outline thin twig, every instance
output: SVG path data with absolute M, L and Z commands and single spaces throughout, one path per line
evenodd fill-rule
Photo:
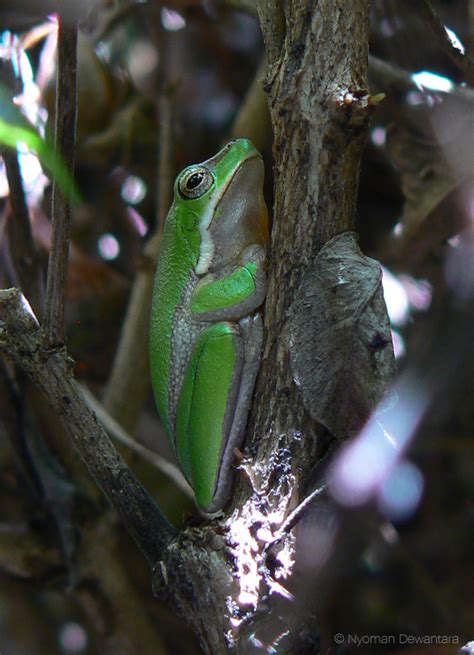
M 178 468 L 174 465 L 153 451 L 145 447 L 130 436 L 108 412 L 105 408 L 84 385 L 80 385 L 83 394 L 89 406 L 95 413 L 110 436 L 131 450 L 139 455 L 171 480 L 188 498 L 193 499 L 194 497 L 193 491 Z
M 275 534 L 273 539 L 264 547 L 264 552 L 267 552 L 282 540 L 287 535 L 288 535 L 301 519 L 311 506 L 315 500 L 325 492 L 328 484 L 322 483 L 307 496 L 288 516 Z
M 52 213 L 52 242 L 48 268 L 44 323 L 43 328 L 48 347 L 65 344 L 65 324 L 64 317 L 65 295 L 68 267 L 69 240 L 71 211 L 70 201 L 72 189 L 65 193 L 61 192 L 55 180 L 53 186 Z M 56 86 L 56 103 L 55 142 L 56 152 L 62 159 L 66 167 L 72 174 L 74 169 L 74 155 L 77 103 L 77 24 L 67 24 L 59 20 L 58 33 L 58 56 Z
M 13 358 L 29 377 L 55 412 L 89 471 L 110 502 L 118 511 L 127 529 L 152 566 L 162 557 L 165 549 L 176 534 L 175 529 L 170 525 L 146 490 L 137 480 L 111 442 L 95 414 L 89 407 L 72 373 L 71 362 L 64 349 L 45 350 L 37 319 L 32 313 L 20 291 L 15 288 L 0 290 L 0 309 L 4 323 L 0 322 L 0 348 Z
M 104 406 L 112 417 L 116 420 L 130 433 L 135 433 L 138 418 L 149 391 L 148 353 L 147 349 L 148 337 L 148 330 L 154 274 L 154 266 L 145 260 L 144 264 L 137 271 L 133 285 L 112 369 L 103 397 Z
M 463 73 L 465 77 L 465 81 L 474 87 L 474 62 L 468 55 L 463 53 L 454 46 L 449 37 L 444 26 L 428 0 L 415 0 L 412 4 L 413 9 L 417 12 L 421 19 L 428 25 L 435 36 L 440 46 L 445 53 L 456 65 Z
M 24 293 L 37 315 L 41 316 L 44 292 L 44 286 L 41 267 L 39 258 L 32 235 L 30 218 L 25 196 L 17 152 L 4 149 L 3 156 L 9 188 L 9 197 L 11 208 L 11 214 L 7 221 L 7 231 L 9 239 L 9 249 L 18 279 Z

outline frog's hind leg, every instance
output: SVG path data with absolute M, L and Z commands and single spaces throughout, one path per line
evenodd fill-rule
M 241 320 L 238 324 L 222 322 L 210 326 L 201 333 L 194 348 L 181 390 L 178 405 L 176 425 L 176 440 L 177 452 L 183 471 L 194 488 L 197 504 L 207 513 L 215 512 L 223 506 L 230 490 L 231 478 L 229 471 L 234 455 L 234 447 L 239 446 L 242 440 L 255 377 L 258 367 L 262 331 L 260 318 L 250 317 Z
M 233 413 L 232 424 L 228 433 L 214 496 L 214 508 L 219 508 L 224 505 L 230 493 L 232 482 L 232 476 L 228 473 L 235 460 L 235 449 L 240 447 L 244 439 L 254 386 L 260 363 L 263 334 L 262 319 L 260 314 L 245 317 L 239 321 L 239 325 L 241 333 L 241 374 L 239 382 L 238 395 Z

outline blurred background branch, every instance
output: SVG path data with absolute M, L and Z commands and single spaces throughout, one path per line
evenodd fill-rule
M 65 342 L 65 298 L 68 270 L 72 188 L 61 191 L 55 178 L 53 182 L 52 199 L 52 215 L 51 250 L 48 267 L 43 328 L 49 347 L 62 346 Z M 56 156 L 62 158 L 67 169 L 72 173 L 74 170 L 77 102 L 77 25 L 68 26 L 60 19 L 58 25 L 58 48 L 56 84 L 55 139 Z
M 11 205 L 11 216 L 7 223 L 7 230 L 13 263 L 21 287 L 27 290 L 28 297 L 34 311 L 40 316 L 43 308 L 44 288 L 43 273 L 37 249 L 32 235 L 29 212 L 24 192 L 17 152 L 4 150 L 3 157 L 8 184 L 10 192 L 9 196 Z
M 465 80 L 470 86 L 474 86 L 474 62 L 466 52 L 462 52 L 459 48 L 454 45 L 453 42 L 439 17 L 428 0 L 415 0 L 412 7 L 431 30 L 439 45 L 442 49 L 453 61 L 462 72 Z

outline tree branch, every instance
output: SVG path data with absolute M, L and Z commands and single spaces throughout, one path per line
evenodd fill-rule
M 419 87 L 415 83 L 410 72 L 401 68 L 394 64 L 381 59 L 374 55 L 369 55 L 369 79 L 372 87 L 376 87 L 372 91 L 382 91 L 387 94 L 393 94 L 395 101 L 401 102 L 405 103 L 405 97 L 408 92 L 414 90 L 419 91 Z M 470 88 L 454 85 L 450 91 L 446 92 L 437 90 L 433 93 L 441 97 L 454 97 L 464 102 L 474 103 L 474 90 Z M 430 93 L 428 89 L 427 96 Z
M 44 321 L 43 328 L 49 347 L 62 346 L 65 342 L 64 310 L 69 254 L 69 242 L 71 211 L 70 205 L 72 190 L 64 194 L 60 190 L 55 179 L 53 185 L 52 214 L 52 242 L 48 268 Z M 74 168 L 74 155 L 77 102 L 77 24 L 67 25 L 60 18 L 58 30 L 58 53 L 56 91 L 55 142 L 56 151 L 72 175 Z
M 74 444 L 87 468 L 103 492 L 119 513 L 126 527 L 150 563 L 154 565 L 175 534 L 174 528 L 169 524 L 147 492 L 137 480 L 111 443 L 94 413 L 89 408 L 77 383 L 72 374 L 72 363 L 63 350 L 45 348 L 36 318 L 32 313 L 23 295 L 16 289 L 0 290 L 0 306 L 4 319 L 4 324 L 0 326 L 0 348 L 7 352 L 21 367 L 37 387 L 54 410 L 66 430 L 73 438 Z
M 29 213 L 24 192 L 17 152 L 5 149 L 3 155 L 9 188 L 9 196 L 11 208 L 11 214 L 7 221 L 7 228 L 9 239 L 9 248 L 18 280 L 29 300 L 36 314 L 41 315 L 43 305 L 44 287 L 40 262 L 31 231 L 31 226 Z

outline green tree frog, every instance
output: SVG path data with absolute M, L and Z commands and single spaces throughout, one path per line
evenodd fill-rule
M 197 505 L 206 513 L 214 513 L 225 505 L 230 494 L 232 463 L 243 438 L 254 384 L 260 361 L 262 334 L 262 320 L 258 311 L 266 294 L 266 253 L 268 242 L 268 215 L 263 196 L 263 163 L 260 155 L 248 139 L 238 139 L 228 144 L 216 155 L 200 164 L 187 167 L 177 177 L 174 187 L 174 199 L 166 220 L 155 279 L 150 330 L 150 358 L 153 389 L 159 413 L 185 476 L 194 490 Z

